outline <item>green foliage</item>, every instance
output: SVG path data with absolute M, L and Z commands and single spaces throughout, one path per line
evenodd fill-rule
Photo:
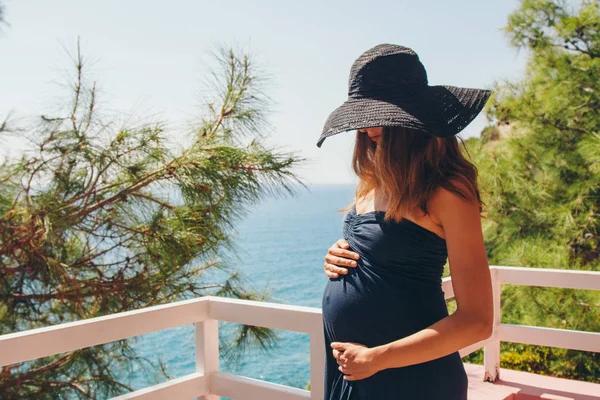
M 481 140 L 483 144 L 499 139 L 499 131 L 497 127 L 495 126 L 487 126 L 482 130 L 481 135 Z
M 295 192 L 299 181 L 292 170 L 304 159 L 265 147 L 261 141 L 270 99 L 262 93 L 263 81 L 247 56 L 221 48 L 217 57 L 221 70 L 213 74 L 214 99 L 207 104 L 207 115 L 198 119 L 187 144 L 180 151 L 168 146 L 167 138 L 173 133 L 162 123 L 121 126 L 99 115 L 96 85 L 85 80 L 85 61 L 78 50 L 70 100 L 57 117 L 41 116 L 37 127 L 22 129 L 32 146 L 20 159 L 7 160 L 0 169 L 0 334 L 110 314 L 209 294 L 251 300 L 265 300 L 269 294 L 248 290 L 240 272 L 221 261 L 224 249 L 237 254 L 231 235 L 235 224 L 248 208 L 270 193 Z M 152 363 L 137 356 L 127 340 L 6 367 L 0 372 L 0 398 L 105 398 L 131 390 L 122 380 L 134 363 Z M 277 337 L 271 329 L 241 325 L 231 343 L 220 343 L 225 354 L 240 354 L 247 343 L 267 349 Z M 216 270 L 225 275 L 222 281 L 211 281 L 207 274 Z
M 525 47 L 535 51 L 544 50 L 556 51 L 562 48 L 597 58 L 600 54 L 600 24 L 598 20 L 598 12 L 600 5 L 597 0 L 583 0 L 578 10 L 569 9 L 569 2 L 565 0 L 522 0 L 519 8 L 509 16 L 507 25 L 505 29 L 508 34 L 513 45 L 519 47 Z
M 526 74 L 521 81 L 498 83 L 487 113 L 497 121 L 511 121 L 511 134 L 494 143 L 484 138 L 473 148 L 489 213 L 483 225 L 490 264 L 600 271 L 600 113 L 600 3 L 596 1 L 583 1 L 578 9 L 570 9 L 564 1 L 524 0 L 518 9 L 510 15 L 506 29 L 513 45 L 524 48 L 529 52 Z M 597 292 L 504 285 L 502 301 L 502 322 L 600 332 L 600 296 Z M 501 366 L 551 375 L 598 382 L 599 358 L 596 354 L 516 344 L 503 344 Z
M 567 379 L 586 380 L 592 382 L 598 383 L 598 378 L 600 371 L 600 357 L 595 353 L 588 353 L 579 351 L 511 343 L 501 343 L 501 351 L 502 355 L 501 366 L 503 368 L 518 370 Z

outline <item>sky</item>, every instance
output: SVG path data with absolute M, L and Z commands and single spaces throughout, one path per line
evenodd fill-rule
M 217 44 L 243 49 L 270 79 L 265 91 L 274 102 L 268 120 L 271 126 L 266 144 L 307 159 L 293 171 L 306 184 L 349 184 L 357 181 L 350 167 L 355 132 L 340 133 L 326 139 L 321 148 L 316 148 L 316 142 L 330 113 L 347 99 L 348 77 L 351 65 L 364 51 L 380 43 L 400 44 L 415 49 L 426 69 L 430 85 L 442 84 L 490 89 L 495 81 L 518 79 L 523 74 L 526 55 L 511 46 L 502 30 L 509 14 L 520 4 L 515 0 L 482 0 L 311 1 L 280 1 L 128 0 L 83 1 L 79 0 L 4 0 L 7 24 L 0 31 L 0 120 L 9 114 L 14 124 L 26 123 L 37 115 L 49 113 L 65 90 L 64 84 L 72 72 L 72 58 L 80 37 L 82 51 L 89 61 L 88 77 L 98 82 L 100 109 L 120 113 L 130 120 L 165 120 L 175 142 L 201 114 L 202 94 L 206 92 L 206 76 L 214 65 L 213 53 Z M 16 136 L 0 138 L 0 159 L 17 156 L 24 145 Z M 460 135 L 464 139 L 478 135 L 487 122 L 481 113 Z

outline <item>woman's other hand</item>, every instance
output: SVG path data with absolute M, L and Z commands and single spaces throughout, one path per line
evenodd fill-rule
M 354 261 L 359 259 L 359 254 L 355 252 L 348 250 L 350 244 L 344 239 L 340 239 L 332 245 L 328 250 L 328 252 L 325 258 L 324 269 L 327 276 L 331 278 L 337 278 L 341 274 L 347 274 L 348 272 L 347 267 L 356 267 L 358 262 Z
M 333 355 L 339 365 L 338 370 L 344 374 L 344 379 L 350 381 L 365 379 L 382 370 L 377 361 L 376 351 L 362 344 L 351 342 L 332 342 L 331 344 Z

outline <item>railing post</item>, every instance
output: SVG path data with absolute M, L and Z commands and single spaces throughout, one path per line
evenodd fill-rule
M 325 351 L 329 351 L 325 347 L 322 317 L 319 315 L 319 320 L 315 329 L 310 335 L 310 366 L 311 400 L 322 400 L 324 397 L 324 373 L 326 361 L 326 356 Z
M 493 332 L 489 342 L 484 347 L 484 371 L 485 369 L 484 381 L 491 382 L 495 382 L 499 379 L 500 363 L 500 341 L 498 335 L 498 328 L 501 322 L 501 283 L 498 274 L 498 270 L 492 267 L 491 272 L 493 295 L 493 305 L 494 313 Z
M 196 367 L 196 372 L 201 373 L 209 379 L 209 393 L 212 389 L 212 385 L 210 379 L 210 375 L 219 370 L 219 349 L 218 326 L 218 320 L 210 319 L 195 323 Z M 220 400 L 220 396 L 209 394 L 208 395 L 200 396 L 197 400 Z

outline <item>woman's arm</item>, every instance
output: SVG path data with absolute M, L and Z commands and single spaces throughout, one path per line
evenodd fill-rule
M 411 335 L 387 344 L 367 349 L 354 347 L 350 344 L 336 342 L 331 345 L 342 372 L 352 375 L 352 371 L 363 371 L 355 363 L 371 363 L 371 369 L 376 371 L 389 368 L 401 367 L 428 361 L 447 355 L 490 336 L 493 328 L 493 307 L 491 277 L 485 249 L 478 206 L 464 200 L 452 192 L 440 188 L 428 203 L 429 212 L 441 222 L 445 232 L 452 283 L 457 304 L 457 311 L 424 329 Z M 358 360 L 352 361 L 356 354 Z M 352 381 L 352 377 L 344 377 Z

